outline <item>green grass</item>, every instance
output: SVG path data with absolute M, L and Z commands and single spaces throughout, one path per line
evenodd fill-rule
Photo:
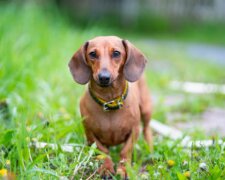
M 13 5 L 5 5 L 0 7 L 0 94 L 1 105 L 0 122 L 0 169 L 5 168 L 14 173 L 20 179 L 58 179 L 62 176 L 70 178 L 85 179 L 93 173 L 101 163 L 95 156 L 99 153 L 95 146 L 87 147 L 78 106 L 80 97 L 84 91 L 84 87 L 74 83 L 67 66 L 69 60 L 74 52 L 82 43 L 91 38 L 98 35 L 115 34 L 112 30 L 102 29 L 95 27 L 83 30 L 72 25 L 53 8 L 49 8 L 47 11 L 33 5 L 29 5 L 19 8 Z M 176 111 L 193 115 L 201 113 L 208 107 L 224 107 L 225 96 L 221 95 L 200 96 L 195 98 L 191 95 L 185 93 L 186 99 L 181 105 L 170 107 L 164 106 L 164 96 L 183 92 L 174 92 L 167 87 L 171 79 L 223 83 L 225 75 L 223 68 L 207 63 L 203 67 L 201 61 L 192 60 L 183 52 L 170 51 L 164 46 L 148 46 L 137 41 L 133 41 L 152 59 L 146 71 L 148 83 L 152 90 L 153 94 L 158 94 L 160 98 L 155 107 L 153 118 L 166 122 L 166 113 Z M 156 135 L 154 153 L 150 154 L 142 136 L 134 147 L 133 166 L 127 168 L 131 179 L 185 179 L 183 172 L 190 171 L 192 179 L 225 179 L 225 163 L 224 149 L 218 146 L 198 150 L 193 147 L 191 150 L 182 149 L 177 142 L 162 138 Z M 74 143 L 79 144 L 74 153 L 65 153 L 61 149 L 55 150 L 49 148 L 39 149 L 29 146 L 31 142 L 40 141 L 59 144 Z M 165 71 L 158 71 L 152 67 L 151 63 L 161 60 L 169 65 L 169 69 Z M 112 148 L 112 157 L 117 161 L 119 148 Z M 207 163 L 208 171 L 200 170 L 198 165 L 203 162 Z M 176 164 L 172 167 L 168 167 L 167 160 L 173 160 Z M 195 138 L 210 137 L 196 133 Z M 100 179 L 96 173 L 93 178 Z M 140 173 L 141 168 L 145 173 Z M 135 39 L 131 35 L 130 40 Z

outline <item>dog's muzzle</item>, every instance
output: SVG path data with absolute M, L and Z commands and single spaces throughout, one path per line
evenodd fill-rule
M 98 80 L 100 85 L 103 86 L 108 86 L 110 83 L 111 78 L 111 74 L 106 70 L 105 69 L 101 71 L 98 75 Z

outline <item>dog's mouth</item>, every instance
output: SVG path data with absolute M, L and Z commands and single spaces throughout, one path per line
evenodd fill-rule
M 112 86 L 113 82 L 117 79 L 112 79 L 107 83 L 101 82 L 97 79 L 98 80 L 95 79 L 96 84 L 101 87 L 106 88 Z
M 111 81 L 110 83 L 105 83 L 97 82 L 98 86 L 103 87 L 108 87 L 112 85 Z

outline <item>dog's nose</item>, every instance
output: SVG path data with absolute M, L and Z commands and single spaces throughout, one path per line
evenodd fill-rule
M 99 74 L 98 76 L 100 84 L 104 85 L 108 85 L 110 81 L 110 73 L 106 70 L 102 70 Z

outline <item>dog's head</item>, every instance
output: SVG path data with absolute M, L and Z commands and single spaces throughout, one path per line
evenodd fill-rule
M 125 79 L 131 82 L 133 82 L 139 79 L 144 69 L 146 63 L 146 59 L 144 55 L 127 40 L 123 40 L 115 36 L 100 36 L 86 42 L 73 56 L 69 63 L 69 67 L 75 81 L 81 84 L 86 84 L 92 77 L 96 83 L 101 86 L 107 86 L 111 85 L 113 81 L 117 79 L 119 75 L 124 75 Z

